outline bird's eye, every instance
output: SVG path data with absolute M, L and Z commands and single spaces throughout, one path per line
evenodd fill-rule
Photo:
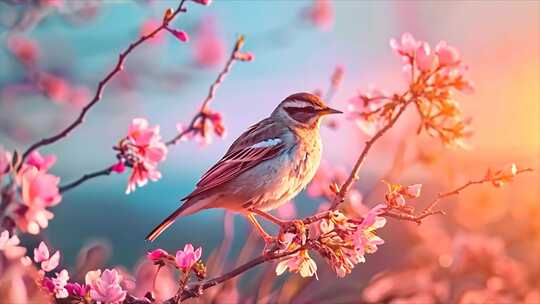
M 304 123 L 309 123 L 312 118 L 316 116 L 317 112 L 317 110 L 313 107 L 309 106 L 307 107 L 285 107 L 284 110 L 288 113 L 290 117 L 299 122 Z

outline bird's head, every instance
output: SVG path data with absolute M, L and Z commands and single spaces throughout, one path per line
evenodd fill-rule
M 326 105 L 321 98 L 313 94 L 304 92 L 298 93 L 289 96 L 278 105 L 272 114 L 272 118 L 282 121 L 287 125 L 295 128 L 308 129 L 313 129 L 318 128 L 322 117 L 329 114 L 337 114 L 343 112 L 331 108 Z

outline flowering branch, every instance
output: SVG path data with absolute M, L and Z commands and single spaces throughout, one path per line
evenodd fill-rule
M 439 193 L 433 201 L 417 215 L 412 214 L 412 209 L 411 209 L 395 208 L 395 205 L 389 204 L 387 210 L 383 213 L 381 215 L 403 220 L 413 221 L 420 224 L 424 218 L 433 215 L 440 214 L 445 215 L 444 211 L 440 210 L 433 210 L 436 205 L 443 199 L 455 195 L 459 195 L 462 191 L 471 186 L 487 183 L 491 183 L 496 187 L 500 187 L 505 183 L 511 181 L 516 176 L 523 173 L 534 171 L 530 168 L 518 169 L 516 165 L 512 164 L 508 173 L 506 173 L 502 170 L 493 172 L 489 169 L 483 178 L 475 180 L 471 180 L 453 190 Z M 392 212 L 396 210 L 399 212 Z
M 367 141 L 354 166 L 349 176 L 337 192 L 331 209 L 336 209 L 344 200 L 347 193 L 351 188 L 354 182 L 356 182 L 359 178 L 359 172 L 361 168 L 367 157 L 368 152 L 376 141 L 380 138 L 391 128 L 392 128 L 399 118 L 403 113 L 407 107 L 412 101 L 404 101 L 403 97 L 398 96 L 394 96 L 394 101 L 402 106 L 391 120 L 371 138 Z
M 209 104 L 214 98 L 218 88 L 229 73 L 233 65 L 237 61 L 249 61 L 253 60 L 253 55 L 250 53 L 243 53 L 241 50 L 245 40 L 242 34 L 237 40 L 233 49 L 224 67 L 210 87 L 208 94 L 201 104 L 199 111 L 192 119 L 188 127 L 182 130 L 174 138 L 164 143 L 168 146 L 174 145 L 187 136 L 192 135 L 199 135 L 204 139 L 206 139 L 209 126 L 208 121 L 212 124 L 215 133 L 219 136 L 223 136 L 225 130 L 222 124 L 220 114 L 212 111 L 209 108 Z
M 24 160 L 35 150 L 43 146 L 51 144 L 65 137 L 78 126 L 83 123 L 85 117 L 88 111 L 101 100 L 103 91 L 108 82 L 119 72 L 123 70 L 123 65 L 126 58 L 132 51 L 144 42 L 153 37 L 161 31 L 165 29 L 170 30 L 168 27 L 169 23 L 181 12 L 185 12 L 186 10 L 183 6 L 186 0 L 181 0 L 178 6 L 174 12 L 171 8 L 166 12 L 162 22 L 159 26 L 148 34 L 142 36 L 137 40 L 129 45 L 127 49 L 120 53 L 116 66 L 99 83 L 93 99 L 83 108 L 76 120 L 69 125 L 63 130 L 57 134 L 50 137 L 44 138 L 33 144 L 23 153 L 22 160 Z
M 166 151 L 166 146 L 174 145 L 188 136 L 199 136 L 204 139 L 208 139 L 208 130 L 211 126 L 217 134 L 223 136 L 225 129 L 222 123 L 221 114 L 213 111 L 209 109 L 209 104 L 213 99 L 218 88 L 230 71 L 235 61 L 252 61 L 253 55 L 249 53 L 240 52 L 245 40 L 243 36 L 240 36 L 236 41 L 230 56 L 223 70 L 219 73 L 217 78 L 211 85 L 207 96 L 203 101 L 198 112 L 192 119 L 188 127 L 182 130 L 172 139 L 166 142 L 161 145 L 161 150 Z M 92 173 L 86 174 L 77 180 L 66 185 L 60 187 L 60 192 L 64 192 L 72 189 L 92 178 L 109 175 L 113 172 L 121 173 L 125 171 L 125 166 L 135 167 L 138 162 L 136 155 L 132 155 L 140 152 L 131 152 L 131 146 L 124 138 L 114 149 L 119 151 L 117 157 L 119 161 L 118 163 L 101 170 Z M 161 141 L 157 133 L 154 128 L 155 137 L 156 141 Z M 165 158 L 160 158 L 160 161 Z

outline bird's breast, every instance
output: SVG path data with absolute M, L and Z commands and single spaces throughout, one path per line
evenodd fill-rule
M 276 208 L 295 197 L 298 193 L 304 189 L 314 176 L 318 168 L 321 159 L 322 149 L 320 139 L 308 142 L 300 141 L 280 157 L 279 163 L 278 174 L 271 190 L 265 193 L 260 199 L 257 205 L 261 210 L 270 210 Z

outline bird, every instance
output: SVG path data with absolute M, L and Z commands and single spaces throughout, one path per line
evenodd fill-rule
M 261 226 L 254 215 L 258 215 L 278 224 L 283 224 L 284 222 L 266 212 L 278 207 L 292 199 L 307 186 L 314 176 L 319 166 L 322 153 L 322 144 L 319 130 L 322 118 L 329 114 L 344 113 L 326 105 L 320 97 L 311 93 L 301 92 L 289 96 L 279 103 L 270 116 L 251 126 L 234 141 L 223 157 L 202 176 L 191 193 L 182 199 L 183 204 L 158 225 L 147 235 L 146 240 L 153 241 L 179 217 L 190 215 L 205 209 L 222 208 L 240 213 L 246 216 L 268 244 L 273 239 Z

